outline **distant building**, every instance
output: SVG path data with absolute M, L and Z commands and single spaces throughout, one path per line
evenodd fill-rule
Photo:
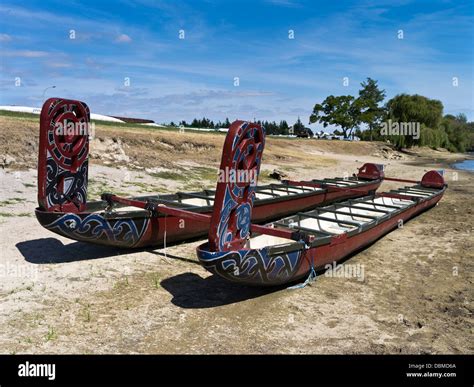
M 343 135 L 337 135 L 333 133 L 324 132 L 322 130 L 316 133 L 315 134 L 315 138 L 320 139 L 333 140 L 337 140 L 356 141 L 361 141 L 359 140 L 361 139 L 353 134 L 349 137 L 345 139 Z
M 315 136 L 315 138 L 320 139 L 330 139 L 332 135 L 329 133 L 325 132 L 321 130 L 321 131 L 316 133 Z
M 154 123 L 154 121 L 153 120 L 137 118 L 126 117 L 112 116 L 112 117 L 128 123 L 137 123 L 141 124 Z
M 314 134 L 310 128 L 304 127 L 295 127 L 295 125 L 293 126 L 291 126 L 288 131 L 291 137 L 291 135 L 292 135 L 296 137 L 305 138 L 311 138 L 315 135 Z

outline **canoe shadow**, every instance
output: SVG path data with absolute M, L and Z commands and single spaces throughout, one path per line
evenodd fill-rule
M 153 247 L 131 248 L 127 248 L 101 245 L 77 241 L 66 245 L 56 238 L 41 238 L 17 243 L 16 246 L 27 262 L 38 264 L 45 264 L 66 263 L 78 261 L 98 259 L 140 252 L 147 252 L 169 258 L 194 263 L 198 265 L 197 261 L 169 254 L 165 254 L 157 251 Z
M 127 249 L 108 246 L 95 245 L 82 242 L 75 242 L 65 245 L 60 240 L 53 238 L 41 238 L 17 243 L 16 246 L 27 262 L 38 264 L 48 264 L 65 263 L 85 260 L 89 260 L 121 255 L 131 252 L 131 249 Z
M 165 279 L 161 282 L 161 286 L 173 296 L 171 302 L 175 305 L 182 308 L 209 308 L 231 304 L 266 295 L 282 289 L 282 287 L 260 288 L 246 286 L 230 282 L 214 275 L 204 278 L 194 273 L 188 272 Z

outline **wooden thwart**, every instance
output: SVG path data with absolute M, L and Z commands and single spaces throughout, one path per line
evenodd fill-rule
M 331 218 L 319 215 L 315 215 L 310 213 L 304 213 L 300 212 L 295 215 L 302 217 L 310 218 L 341 224 L 346 224 L 358 227 L 361 224 L 358 222 L 348 220 L 344 220 Z
M 371 205 L 383 207 L 387 208 L 400 209 L 405 207 L 403 206 L 389 205 L 382 203 L 377 203 L 373 201 L 369 202 L 356 199 L 358 200 L 349 200 L 348 202 L 352 204 L 353 203 L 358 203 L 371 204 Z
M 391 211 L 374 208 L 367 207 L 354 205 L 348 205 L 343 203 L 341 204 L 337 203 L 339 204 L 335 204 L 336 207 L 344 207 L 358 209 L 375 212 L 385 213 L 385 214 L 393 212 Z M 361 204 L 364 202 L 360 202 Z
M 353 217 L 358 217 L 370 219 L 377 219 L 380 217 L 368 215 L 363 214 L 359 214 L 350 212 L 333 210 L 327 209 L 325 208 L 323 212 L 327 212 L 336 214 L 352 216 Z
M 315 229 L 298 225 L 296 225 L 297 222 L 289 224 L 288 224 L 281 222 L 274 222 L 273 224 L 277 225 L 278 226 L 290 229 L 294 229 L 300 231 L 311 233 L 316 236 L 318 236 L 318 235 L 323 237 L 337 235 L 337 234 L 317 229 Z

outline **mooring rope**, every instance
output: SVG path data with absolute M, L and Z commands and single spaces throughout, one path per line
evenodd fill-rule
M 309 274 L 305 281 L 302 283 L 291 286 L 286 289 L 290 289 L 288 290 L 300 289 L 305 287 L 308 285 L 309 285 L 316 280 L 317 274 L 314 267 L 314 255 L 312 255 L 311 264 L 311 269 Z

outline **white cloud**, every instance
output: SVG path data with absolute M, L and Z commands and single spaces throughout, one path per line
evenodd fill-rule
M 125 34 L 120 34 L 115 40 L 116 42 L 121 43 L 130 43 L 132 40 L 133 39 L 129 36 Z
M 8 42 L 12 40 L 11 36 L 7 34 L 2 34 L 4 33 L 0 34 L 0 42 Z
M 44 57 L 50 55 L 49 53 L 45 51 L 29 50 L 17 50 L 15 51 L 7 51 L 3 52 L 3 56 L 16 57 L 35 58 Z
M 71 67 L 71 65 L 70 63 L 54 61 L 52 61 L 45 64 L 48 65 L 46 66 L 53 68 L 67 68 Z
M 271 4 L 274 5 L 286 7 L 300 7 L 301 5 L 297 2 L 293 0 L 266 0 L 266 2 Z

